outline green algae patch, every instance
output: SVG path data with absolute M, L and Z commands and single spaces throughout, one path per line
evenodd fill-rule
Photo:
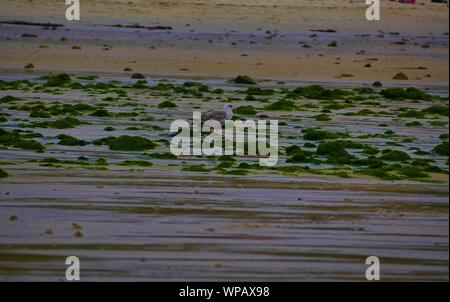
M 380 160 L 391 161 L 395 161 L 402 162 L 410 160 L 411 158 L 408 154 L 402 151 L 396 150 L 390 150 L 379 157 Z
M 49 125 L 51 128 L 62 129 L 73 128 L 82 124 L 83 124 L 81 121 L 75 118 L 71 117 L 66 117 L 61 119 L 49 124 Z
M 66 85 L 67 84 L 71 83 L 71 79 L 70 76 L 64 73 L 60 73 L 62 74 L 52 75 L 45 77 L 47 80 L 45 86 L 52 87 L 61 87 Z
M 199 165 L 191 165 L 182 168 L 182 171 L 193 172 L 209 172 L 209 170 L 203 166 Z
M 385 89 L 380 92 L 380 95 L 388 99 L 401 100 L 405 99 L 408 100 L 424 100 L 428 101 L 433 99 L 433 96 L 428 94 L 421 90 L 416 88 L 410 87 L 406 89 L 398 88 L 389 88 Z
M 79 103 L 77 104 L 76 104 L 72 106 L 71 106 L 74 110 L 79 111 L 94 111 L 95 109 L 96 108 L 92 106 L 87 104 Z
M 5 178 L 9 176 L 9 174 L 5 171 L 2 169 L 0 169 L 0 178 Z
M 295 103 L 293 101 L 285 99 L 283 99 L 275 102 L 265 108 L 266 110 L 275 111 L 291 111 L 295 109 L 296 107 Z
M 405 124 L 407 127 L 419 127 L 423 125 L 421 123 L 417 121 L 415 121 Z
M 153 149 L 159 145 L 147 139 L 142 137 L 124 135 L 119 137 L 109 137 L 94 141 L 94 145 L 108 145 L 111 150 L 118 151 L 143 151 Z
M 369 109 L 363 109 L 356 112 L 349 112 L 342 114 L 345 116 L 364 116 L 377 115 L 377 113 Z
M 154 153 L 148 154 L 148 156 L 155 159 L 168 160 L 175 160 L 179 158 L 175 155 L 167 152 L 168 153 Z
M 408 110 L 404 112 L 399 114 L 398 117 L 407 118 L 414 118 L 421 119 L 425 117 L 425 113 L 420 111 L 414 110 Z
M 32 118 L 49 118 L 51 117 L 50 113 L 45 109 L 47 108 L 33 108 L 30 113 L 29 117 Z
M 161 103 L 158 106 L 158 108 L 162 109 L 167 108 L 176 108 L 177 106 L 176 104 L 170 101 L 165 101 Z
M 402 175 L 406 176 L 410 178 L 429 178 L 430 176 L 426 173 L 423 172 L 415 167 L 408 166 L 406 167 L 402 167 L 397 169 L 397 172 Z
M 325 155 L 335 157 L 337 158 L 342 157 L 350 157 L 350 154 L 346 151 L 345 146 L 344 144 L 339 141 L 332 141 L 328 142 L 325 142 L 320 144 L 317 148 L 317 154 L 320 155 Z
M 437 154 L 443 156 L 449 156 L 449 143 L 447 142 L 445 142 L 441 144 L 435 146 L 432 151 Z
M 69 135 L 62 134 L 57 136 L 57 137 L 60 141 L 58 143 L 59 145 L 70 146 L 82 146 L 86 145 L 86 142 L 83 140 L 78 139 Z
M 304 132 L 303 138 L 306 140 L 316 141 L 320 140 L 333 139 L 343 138 L 348 137 L 348 134 L 339 132 L 332 132 L 325 130 L 320 130 L 312 128 L 302 130 L 303 134 Z
M 248 171 L 247 171 L 243 169 L 234 169 L 230 170 L 222 170 L 218 173 L 225 175 L 242 176 L 244 176 L 248 175 Z
M 219 157 L 218 156 L 218 160 L 222 162 L 234 162 L 236 161 L 234 157 L 231 155 L 223 155 Z
M 332 119 L 329 115 L 322 113 L 324 114 L 320 114 L 313 117 L 316 121 L 331 121 Z
M 429 114 L 432 114 L 444 116 L 449 116 L 449 106 L 441 105 L 434 105 L 422 110 L 422 112 Z
M 241 115 L 245 115 L 252 116 L 256 115 L 257 113 L 256 109 L 252 106 L 241 106 L 234 110 L 234 113 Z
M 35 122 L 31 124 L 31 127 L 44 128 L 65 129 L 74 128 L 80 125 L 85 124 L 89 124 L 72 117 L 66 117 L 55 121 Z
M 90 114 L 90 116 L 99 117 L 107 117 L 111 116 L 111 113 L 109 112 L 105 109 L 99 109 Z
M 304 163 L 313 161 L 311 157 L 313 153 L 308 151 L 303 150 L 298 146 L 292 145 L 294 146 L 287 147 L 285 150 L 286 154 L 288 155 L 288 159 L 285 161 L 288 163 Z
M 26 136 L 21 134 L 17 131 L 11 132 L 6 131 L 0 128 L 0 145 L 13 147 L 14 148 L 25 150 L 30 150 L 39 152 L 43 152 L 45 148 L 42 144 L 36 141 L 29 139 L 25 139 Z
M 0 103 L 9 103 L 21 100 L 20 98 L 8 95 L 7 96 L 3 96 L 5 97 L 0 98 Z
M 351 95 L 353 93 L 339 89 L 326 89 L 319 85 L 310 85 L 312 86 L 301 87 L 295 88 L 292 92 L 292 94 L 306 98 L 310 99 L 325 100 L 330 100 L 343 99 L 347 96 Z

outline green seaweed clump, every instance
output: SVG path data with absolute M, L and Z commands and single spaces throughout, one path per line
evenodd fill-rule
M 242 115 L 250 115 L 252 116 L 257 114 L 257 113 L 256 109 L 252 106 L 241 106 L 234 110 L 234 113 Z
M 422 110 L 422 112 L 430 114 L 434 114 L 444 116 L 449 116 L 449 106 L 441 105 L 434 105 L 432 106 Z
M 1 98 L 0 99 L 0 103 L 9 103 L 20 100 L 21 99 L 13 96 L 8 95 L 6 96 L 5 96 Z
M 31 110 L 29 117 L 32 118 L 50 118 L 51 116 L 48 112 L 45 107 L 36 107 Z
M 331 132 L 326 130 L 320 130 L 312 128 L 308 128 L 308 129 L 301 130 L 304 134 L 303 138 L 306 140 L 314 141 L 330 139 L 336 139 L 341 138 L 348 137 L 348 134 L 344 133 L 335 132 Z
M 187 166 L 183 168 L 182 167 L 182 171 L 195 172 L 206 172 L 210 171 L 203 166 L 199 165 L 189 165 L 191 166 Z
M 329 100 L 342 99 L 351 94 L 350 92 L 339 89 L 326 89 L 319 85 L 310 85 L 312 86 L 300 87 L 296 88 L 291 92 L 295 95 L 304 97 L 310 99 L 325 100 Z
M 177 106 L 176 104 L 170 101 L 165 101 L 161 103 L 158 106 L 158 108 L 162 109 L 165 108 L 176 108 Z
M 61 87 L 71 82 L 71 80 L 70 76 L 64 73 L 60 73 L 62 74 L 53 75 L 46 77 L 47 79 L 47 81 L 45 85 L 51 87 Z
M 66 117 L 61 119 L 50 123 L 49 125 L 51 128 L 62 129 L 73 128 L 82 124 L 82 122 L 75 118 L 71 117 Z
M 5 178 L 9 176 L 7 172 L 1 169 L 0 170 L 0 178 Z
M 407 123 L 406 126 L 411 127 L 419 127 L 423 125 L 421 123 L 417 121 L 412 121 L 414 122 Z
M 403 162 L 411 159 L 411 157 L 406 153 L 402 151 L 396 150 L 389 150 L 383 154 L 379 157 L 380 160 L 391 161 L 396 161 Z
M 432 96 L 419 89 L 411 87 L 410 87 L 406 89 L 398 88 L 389 88 L 385 89 L 380 92 L 380 95 L 388 99 L 397 99 L 418 100 L 432 100 L 433 98 Z
M 315 120 L 318 121 L 330 121 L 333 119 L 330 116 L 324 113 L 314 116 Z
M 36 141 L 30 139 L 26 139 L 23 137 L 21 137 L 21 134 L 17 132 L 8 132 L 0 128 L 0 145 L 6 146 L 10 146 L 18 149 L 29 150 L 40 152 L 42 152 L 45 148 L 42 144 Z
M 248 173 L 249 172 L 243 169 L 233 169 L 231 170 L 224 170 L 219 173 L 226 175 L 242 176 L 246 176 Z
M 295 104 L 293 101 L 285 99 L 284 99 L 277 101 L 266 107 L 267 110 L 278 111 L 291 111 L 295 109 Z
M 449 143 L 447 142 L 445 142 L 441 144 L 435 146 L 432 151 L 437 154 L 443 156 L 449 156 Z
M 345 148 L 345 144 L 342 143 L 342 141 L 330 141 L 328 142 L 324 142 L 319 145 L 317 149 L 317 154 L 320 155 L 325 155 L 337 158 L 341 158 L 343 157 L 347 158 L 352 156 L 347 152 Z
M 312 153 L 308 151 L 303 150 L 299 147 L 294 145 L 293 146 L 287 147 L 285 150 L 289 158 L 285 161 L 288 163 L 300 163 L 311 162 L 311 157 Z
M 397 167 L 396 171 L 403 175 L 408 177 L 411 178 L 427 178 L 430 176 L 426 173 L 425 173 L 416 167 L 409 166 L 406 166 L 398 168 Z
M 425 113 L 420 111 L 414 110 L 406 110 L 408 111 L 399 114 L 398 117 L 407 118 L 416 118 L 421 119 L 425 117 Z
M 246 75 L 239 75 L 232 81 L 237 84 L 242 84 L 253 85 L 257 84 L 255 80 L 250 77 Z
M 133 136 L 124 135 L 119 137 L 109 137 L 94 141 L 94 144 L 99 145 L 108 145 L 111 150 L 120 151 L 143 151 L 156 148 L 157 144 L 143 137 Z
M 166 152 L 168 153 L 154 153 L 148 154 L 148 156 L 155 159 L 168 160 L 174 160 L 178 158 L 176 155 Z
M 101 108 L 102 109 L 99 109 L 90 114 L 90 116 L 99 117 L 108 117 L 112 114 L 105 109 Z
M 71 136 L 69 135 L 61 134 L 56 137 L 60 140 L 58 143 L 59 145 L 70 146 L 82 146 L 86 145 L 86 142 L 83 140 L 78 139 Z

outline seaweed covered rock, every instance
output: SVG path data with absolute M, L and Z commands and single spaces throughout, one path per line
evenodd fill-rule
M 336 132 L 332 132 L 325 130 L 321 130 L 312 128 L 308 128 L 308 129 L 301 130 L 304 134 L 303 138 L 306 140 L 316 141 L 320 140 L 333 139 L 343 138 L 349 136 L 345 133 Z
M 153 149 L 159 145 L 147 139 L 142 137 L 124 135 L 119 137 L 109 137 L 98 140 L 93 143 L 99 145 L 108 145 L 111 150 L 120 151 L 143 151 Z
M 71 80 L 70 76 L 64 73 L 60 73 L 62 74 L 52 75 L 47 77 L 47 81 L 45 85 L 47 86 L 54 87 L 61 87 L 71 82 Z
M 40 152 L 44 151 L 45 147 L 40 143 L 31 139 L 26 139 L 25 135 L 22 136 L 19 132 L 14 131 L 10 132 L 3 130 L 0 127 L 0 145 L 26 150 L 30 150 Z
M 407 75 L 403 73 L 400 72 L 400 73 L 395 74 L 393 77 L 394 80 L 407 80 L 409 79 Z
M 287 147 L 285 151 L 289 158 L 285 161 L 288 163 L 302 163 L 311 161 L 311 157 L 312 153 L 308 151 L 303 150 L 298 146 L 293 146 Z
M 447 142 L 445 142 L 438 145 L 437 145 L 433 148 L 433 152 L 439 155 L 444 156 L 449 156 L 449 143 Z
M 232 81 L 237 84 L 242 84 L 253 85 L 257 84 L 255 80 L 250 77 L 246 75 L 239 75 Z
M 71 117 L 66 117 L 59 120 L 53 122 L 48 125 L 52 128 L 61 129 L 73 128 L 82 124 L 82 122 L 75 118 Z
M 315 116 L 314 115 L 314 119 L 317 121 L 330 121 L 333 119 L 330 116 L 324 113 L 320 114 L 319 114 Z
M 449 106 L 447 105 L 433 105 L 421 111 L 428 114 L 434 114 L 444 116 L 449 116 Z
M 403 162 L 411 159 L 411 157 L 406 153 L 402 151 L 396 150 L 389 150 L 389 151 L 385 153 L 379 157 L 380 160 L 391 161 L 396 161 Z
M 8 176 L 8 173 L 5 171 L 1 169 L 0 170 L 0 178 L 4 178 Z
M 291 111 L 295 109 L 296 107 L 295 103 L 293 101 L 285 99 L 284 99 L 277 101 L 270 105 L 265 108 L 266 110 L 277 111 Z
M 86 142 L 83 140 L 78 139 L 69 135 L 61 134 L 56 137 L 59 139 L 58 145 L 73 146 L 82 146 L 86 145 Z
M 145 79 L 145 76 L 143 74 L 139 73 L 135 73 L 131 75 L 131 78 L 134 79 Z
M 158 108 L 162 109 L 167 108 L 176 108 L 177 106 L 176 104 L 170 101 L 166 101 L 168 100 L 164 101 L 158 105 Z
M 9 103 L 13 102 L 18 101 L 21 99 L 19 98 L 14 96 L 6 95 L 8 96 L 3 96 L 5 97 L 0 98 L 0 103 Z
M 346 91 L 339 89 L 326 89 L 319 85 L 313 85 L 309 86 L 295 88 L 292 92 L 292 94 L 310 99 L 325 100 L 329 100 L 342 99 L 347 96 L 351 94 L 351 92 Z
M 432 96 L 419 89 L 412 87 L 410 87 L 406 89 L 398 88 L 389 88 L 385 89 L 380 92 L 380 95 L 388 99 L 398 99 L 419 100 L 432 100 L 433 98 Z
M 338 141 L 330 141 L 328 142 L 324 142 L 320 144 L 317 148 L 317 154 L 320 155 L 330 156 L 338 158 L 341 157 L 350 157 L 350 154 L 346 151 L 345 146 L 342 142 Z
M 241 106 L 234 110 L 234 113 L 242 115 L 250 115 L 252 116 L 257 114 L 257 113 L 256 109 L 252 106 L 248 105 L 250 106 Z
M 423 112 L 412 109 L 411 109 L 399 114 L 398 117 L 409 118 L 416 118 L 421 119 L 425 117 L 425 113 Z
M 29 117 L 32 118 L 49 118 L 51 117 L 50 113 L 45 109 L 47 108 L 38 107 L 40 108 L 33 108 L 30 113 Z
M 101 108 L 102 109 L 99 109 L 90 114 L 90 116 L 99 117 L 108 117 L 112 114 L 105 109 Z

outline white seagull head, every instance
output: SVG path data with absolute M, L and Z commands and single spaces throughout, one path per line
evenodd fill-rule
M 229 120 L 233 117 L 233 108 L 234 108 L 232 104 L 225 104 L 224 106 L 224 110 L 226 114 L 226 119 Z

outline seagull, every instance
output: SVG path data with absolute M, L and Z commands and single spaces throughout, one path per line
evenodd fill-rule
M 231 120 L 233 116 L 233 105 L 231 104 L 225 104 L 223 110 L 214 111 L 212 112 L 202 113 L 202 117 L 201 118 L 203 123 L 209 120 L 214 120 L 219 121 L 223 126 L 225 122 L 225 120 Z

